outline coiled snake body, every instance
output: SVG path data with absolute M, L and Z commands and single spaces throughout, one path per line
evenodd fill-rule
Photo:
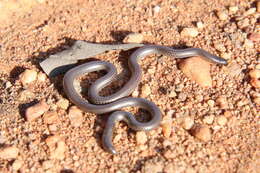
M 117 71 L 114 65 L 110 63 L 102 61 L 95 61 L 80 65 L 68 71 L 65 75 L 63 81 L 64 91 L 72 102 L 83 110 L 89 112 L 100 114 L 111 112 L 113 112 L 108 119 L 102 138 L 103 147 L 108 151 L 116 155 L 116 151 L 112 143 L 113 129 L 117 121 L 125 121 L 129 126 L 131 128 L 135 130 L 149 130 L 153 129 L 159 125 L 162 118 L 160 110 L 153 102 L 140 98 L 125 97 L 130 95 L 138 85 L 141 80 L 142 71 L 140 66 L 138 63 L 142 58 L 150 54 L 159 54 L 171 56 L 177 58 L 185 58 L 193 56 L 201 56 L 212 62 L 220 64 L 227 64 L 226 60 L 211 54 L 199 48 L 194 48 L 180 49 L 178 50 L 163 46 L 153 45 L 145 46 L 138 49 L 129 57 L 128 64 L 131 72 L 131 76 L 128 82 L 117 92 L 109 96 L 104 97 L 99 95 L 99 92 L 113 81 L 117 75 Z M 85 100 L 81 96 L 76 90 L 74 86 L 74 82 L 76 78 L 84 74 L 102 70 L 107 71 L 106 75 L 95 81 L 90 87 L 88 91 L 89 101 Z M 128 112 L 118 110 L 130 106 L 135 106 L 146 110 L 150 113 L 151 117 L 150 121 L 146 122 L 140 122 L 135 119 L 134 115 Z

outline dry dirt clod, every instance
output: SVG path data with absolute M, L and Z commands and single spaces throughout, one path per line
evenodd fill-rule
M 143 35 L 140 33 L 131 33 L 129 34 L 124 38 L 123 43 L 142 43 L 143 41 Z
M 196 25 L 198 29 L 203 29 L 204 28 L 204 24 L 200 21 L 199 20 L 196 24 Z
M 212 132 L 210 128 L 208 126 L 204 125 L 198 125 L 200 124 L 196 125 L 195 125 L 193 129 L 191 129 L 191 134 L 198 139 L 202 141 L 207 142 L 211 140 L 212 136 Z
M 179 65 L 180 68 L 186 76 L 197 82 L 200 86 L 205 87 L 212 87 L 212 81 L 210 73 L 210 63 L 204 60 L 200 57 L 191 57 L 193 58 L 189 58 L 182 61 Z M 194 68 L 195 67 L 197 68 Z
M 260 40 L 260 33 L 251 33 L 248 38 L 250 40 L 254 42 L 259 42 Z
M 186 37 L 186 36 L 189 37 L 196 37 L 199 33 L 197 29 L 198 28 L 184 28 L 181 32 L 181 36 Z
M 43 100 L 38 103 L 26 109 L 25 116 L 27 121 L 33 121 L 38 118 L 42 115 L 47 111 L 49 110 L 50 106 Z
M 229 12 L 233 14 L 237 12 L 238 11 L 238 7 L 236 6 L 230 6 L 229 8 Z
M 70 119 L 71 123 L 71 125 L 75 127 L 79 127 L 82 123 L 84 119 L 83 117 L 83 113 L 80 109 L 75 106 L 71 106 L 73 107 L 70 107 L 68 115 Z
M 232 54 L 231 53 L 223 52 L 221 53 L 221 57 L 227 60 L 231 59 Z
M 214 46 L 217 50 L 221 52 L 225 52 L 226 50 L 225 46 L 223 45 L 225 44 L 219 43 L 215 43 Z
M 45 82 L 47 78 L 47 75 L 45 73 L 39 72 L 37 76 L 37 81 L 41 82 Z
M 37 79 L 37 71 L 28 69 L 26 69 L 20 76 L 20 80 L 23 86 L 27 86 L 27 85 L 32 83 L 33 82 Z
M 67 109 L 69 106 L 69 101 L 67 99 L 63 98 L 59 100 L 58 101 L 56 104 L 59 108 L 66 110 L 67 110 Z
M 13 159 L 17 158 L 17 157 L 19 153 L 19 149 L 17 147 L 13 146 L 8 146 L 10 147 L 5 147 L 0 149 L 0 158 L 3 159 Z
M 59 119 L 58 115 L 56 111 L 49 111 L 45 113 L 44 113 L 43 117 L 44 121 L 44 123 L 49 124 L 54 124 L 59 122 Z
M 147 136 L 145 132 L 143 131 L 138 131 L 136 134 L 136 141 L 138 145 L 142 145 L 146 143 L 147 141 Z
M 53 159 L 63 160 L 65 157 L 66 146 L 65 142 L 63 138 L 57 135 L 53 135 L 55 136 L 51 136 L 46 139 L 46 141 L 45 141 L 49 148 L 50 152 L 50 158 Z

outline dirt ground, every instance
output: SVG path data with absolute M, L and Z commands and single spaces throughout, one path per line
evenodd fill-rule
M 0 172 L 114 172 L 118 173 L 135 172 L 195 173 L 214 172 L 260 172 L 259 103 L 255 101 L 259 96 L 259 88 L 252 86 L 250 80 L 249 71 L 259 66 L 259 41 L 250 41 L 249 34 L 259 32 L 259 13 L 255 11 L 250 12 L 249 9 L 256 8 L 256 1 L 244 0 L 153 0 L 112 0 L 108 1 L 102 0 L 41 0 L 35 1 L 31 0 L 11 1 L 0 0 L 0 116 L 0 159 Z M 151 92 L 147 95 L 137 93 L 138 97 L 143 97 L 157 104 L 164 115 L 172 120 L 168 126 L 170 130 L 170 135 L 164 134 L 164 125 L 141 135 L 141 145 L 135 131 L 131 130 L 123 123 L 118 124 L 115 133 L 116 138 L 113 143 L 120 154 L 112 155 L 103 150 L 101 143 L 101 136 L 108 115 L 100 116 L 85 112 L 80 126 L 74 127 L 68 116 L 69 108 L 61 109 L 57 106 L 60 99 L 67 98 L 62 89 L 62 76 L 47 79 L 43 82 L 35 82 L 28 87 L 22 86 L 20 74 L 26 69 L 33 69 L 39 72 L 44 72 L 38 64 L 50 55 L 65 49 L 72 45 L 75 40 L 82 40 L 98 43 L 121 43 L 128 33 L 141 33 L 144 37 L 144 43 L 172 46 L 176 48 L 195 47 L 202 48 L 217 55 L 227 55 L 229 64 L 225 66 L 211 65 L 212 88 L 206 88 L 202 87 L 186 76 L 178 67 L 179 62 L 169 57 L 152 56 L 142 61 L 143 73 L 143 78 L 138 91 L 142 92 L 142 86 L 149 85 Z M 45 100 L 51 110 L 56 112 L 60 121 L 50 125 L 40 117 L 33 121 L 26 121 L 25 116 L 25 110 L 41 100 Z M 182 119 L 187 117 L 197 125 L 206 126 L 210 134 L 209 140 L 200 140 L 183 126 Z M 117 51 L 112 51 L 94 58 L 111 62 L 122 69 L 132 51 L 124 53 Z M 202 22 L 204 26 L 195 37 L 186 37 L 180 34 L 185 27 L 198 28 L 197 22 Z M 64 142 L 49 144 L 51 135 L 59 136 Z M 227 105 L 223 108 L 217 104 L 219 96 L 226 98 Z M 3 150 L 11 146 L 18 150 L 10 150 Z M 60 158 L 59 147 L 63 150 Z M 53 152 L 58 152 L 58 156 L 54 156 Z M 117 90 L 117 85 L 111 87 Z M 238 7 L 233 9 L 229 7 Z

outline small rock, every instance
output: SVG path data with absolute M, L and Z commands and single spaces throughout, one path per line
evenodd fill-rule
M 223 52 L 221 53 L 221 57 L 227 60 L 231 59 L 232 54 L 231 53 Z
M 226 11 L 218 11 L 217 14 L 218 18 L 223 21 L 228 19 L 228 13 L 227 15 Z
M 203 119 L 203 122 L 207 124 L 212 124 L 214 120 L 214 117 L 216 116 L 212 115 L 207 115 L 209 116 L 205 116 Z
M 45 82 L 47 78 L 46 74 L 41 72 L 39 74 L 38 72 L 37 79 L 39 82 Z
M 193 127 L 194 123 L 194 119 L 188 116 L 186 116 L 182 118 L 181 125 L 185 130 L 189 130 Z
M 143 41 L 143 35 L 139 33 L 131 33 L 129 34 L 124 38 L 123 43 L 142 43 Z
M 19 153 L 19 149 L 13 146 L 8 146 L 10 147 L 5 147 L 0 149 L 0 158 L 3 159 L 13 159 L 17 158 L 17 157 Z
M 79 127 L 82 123 L 84 119 L 83 117 L 83 113 L 80 109 L 75 106 L 72 106 L 69 110 L 68 116 L 69 116 L 71 123 L 71 125 L 75 127 Z
M 214 107 L 215 103 L 214 100 L 208 100 L 207 103 L 210 107 Z
M 254 70 L 250 70 L 249 75 L 252 79 L 259 79 L 260 77 L 260 70 L 258 69 L 252 69 Z
M 248 38 L 250 40 L 254 42 L 259 42 L 260 40 L 260 33 L 251 33 Z
M 215 43 L 214 46 L 217 50 L 221 52 L 225 52 L 226 50 L 225 46 L 223 44 L 219 43 Z
M 224 114 L 224 116 L 228 118 L 232 117 L 232 112 L 230 111 L 225 111 Z
M 228 109 L 229 108 L 228 103 L 226 97 L 222 96 L 221 96 L 217 98 L 216 102 L 218 106 L 220 106 L 221 109 Z
M 260 12 L 260 1 L 259 0 L 256 2 L 256 6 L 257 10 L 256 10 L 259 14 Z
M 197 28 L 199 29 L 203 29 L 204 28 L 204 24 L 200 21 L 196 23 Z
M 197 82 L 200 86 L 205 87 L 212 87 L 212 81 L 210 73 L 210 63 L 204 60 L 200 57 L 191 57 L 193 58 L 188 58 L 182 61 L 179 65 L 179 67 L 183 72 L 186 76 Z M 195 67 L 197 68 L 194 68 Z
M 254 14 L 256 12 L 256 8 L 251 8 L 247 10 L 244 14 L 244 16 L 248 16 Z
M 11 87 L 12 87 L 12 85 L 10 81 L 7 81 L 5 84 L 5 89 L 7 89 Z
M 58 130 L 58 128 L 56 124 L 50 124 L 48 127 L 49 131 L 54 132 Z
M 58 101 L 56 104 L 59 108 L 66 110 L 67 110 L 67 109 L 69 106 L 69 101 L 66 99 L 63 98 L 59 100 Z
M 26 120 L 28 121 L 32 121 L 36 119 L 42 115 L 47 111 L 48 111 L 50 107 L 49 104 L 48 106 L 46 102 L 42 100 L 43 101 L 41 101 L 38 103 L 26 109 L 25 114 Z
M 50 152 L 50 158 L 53 159 L 63 160 L 65 157 L 66 145 L 63 138 L 57 135 L 53 135 L 55 136 L 51 136 L 46 139 L 46 141 L 45 141 L 49 148 Z
M 252 40 L 246 39 L 245 38 L 244 44 L 245 48 L 249 48 L 250 49 L 254 47 L 254 44 Z
M 136 134 L 136 138 L 137 144 L 141 145 L 146 143 L 147 141 L 147 136 L 145 132 L 143 131 L 138 131 Z
M 229 12 L 233 14 L 237 12 L 238 11 L 238 7 L 236 6 L 230 6 L 229 8 Z
M 171 90 L 168 96 L 171 98 L 173 98 L 177 96 L 177 93 L 173 90 Z
M 49 124 L 54 124 L 59 122 L 59 119 L 58 115 L 56 111 L 49 111 L 45 113 L 44 113 L 43 117 L 44 121 L 44 123 Z
M 196 37 L 199 33 L 197 29 L 198 28 L 185 28 L 181 31 L 181 35 L 185 37 L 187 36 L 190 37 Z
M 151 94 L 151 90 L 149 85 L 148 84 L 144 84 L 142 87 L 142 96 L 145 97 L 149 96 Z
M 201 140 L 202 141 L 206 142 L 211 140 L 212 136 L 212 134 L 211 130 L 208 126 L 202 125 L 196 125 L 191 131 L 192 135 L 196 137 L 196 138 Z
M 219 116 L 218 116 L 216 121 L 217 121 L 218 124 L 222 126 L 224 126 L 227 122 L 227 118 L 223 115 Z
M 15 160 L 12 165 L 12 169 L 15 171 L 17 171 L 22 167 L 23 163 L 23 161 L 19 160 Z
M 160 9 L 160 5 L 159 7 L 158 5 L 154 7 L 153 10 L 155 13 L 159 13 Z
M 250 80 L 250 84 L 254 87 L 256 88 L 260 88 L 260 80 L 258 79 L 254 79 L 254 78 Z
M 172 122 L 171 121 L 168 121 L 164 122 L 161 124 L 162 130 L 164 137 L 169 138 L 171 134 L 172 130 Z
M 139 92 L 138 89 L 135 89 L 132 94 L 133 97 L 138 97 L 139 96 Z
M 33 82 L 37 79 L 37 71 L 33 70 L 26 69 L 20 76 L 20 80 L 23 86 L 27 86 L 29 84 Z
M 167 150 L 163 153 L 165 158 L 168 159 L 172 159 L 176 157 L 176 154 L 170 150 Z

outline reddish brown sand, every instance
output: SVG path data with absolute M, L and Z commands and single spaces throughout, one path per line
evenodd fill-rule
M 246 10 L 256 7 L 256 2 L 244 0 L 156 0 L 152 1 L 148 0 L 88 0 L 47 0 L 35 1 L 31 0 L 11 1 L 0 0 L 0 106 L 0 172 L 14 172 L 18 169 L 22 172 L 113 172 L 121 173 L 134 172 L 156 173 L 161 172 L 171 173 L 238 172 L 260 172 L 259 105 L 253 101 L 259 96 L 259 89 L 252 87 L 250 83 L 249 71 L 259 65 L 259 58 L 256 53 L 259 49 L 259 42 L 247 42 L 248 35 L 259 30 L 259 13 L 255 12 L 248 15 Z M 151 56 L 142 61 L 144 72 L 143 78 L 137 95 L 151 100 L 159 106 L 165 119 L 170 117 L 171 121 L 152 131 L 138 134 L 130 129 L 123 123 L 118 124 L 115 133 L 114 145 L 120 154 L 114 156 L 106 152 L 102 148 L 100 140 L 108 114 L 103 116 L 83 112 L 83 119 L 80 112 L 78 118 L 71 120 L 68 109 L 64 110 L 57 106 L 62 97 L 66 98 L 62 88 L 62 76 L 51 79 L 46 79 L 44 83 L 36 82 L 26 87 L 22 86 L 19 75 L 26 69 L 32 69 L 41 72 L 39 63 L 50 55 L 65 49 L 73 44 L 74 40 L 83 40 L 100 43 L 121 43 L 125 36 L 132 32 L 141 33 L 144 37 L 144 42 L 181 48 L 188 47 L 198 47 L 218 55 L 225 53 L 230 53 L 229 66 L 211 66 L 211 74 L 213 83 L 211 88 L 204 88 L 183 74 L 176 64 L 180 62 L 169 57 Z M 52 123 L 42 117 L 30 122 L 25 119 L 25 109 L 44 99 L 59 118 Z M 110 61 L 120 68 L 124 67 L 131 52 L 112 51 L 94 58 Z M 198 29 L 199 33 L 197 37 L 187 37 L 180 34 L 184 27 L 195 27 L 198 21 L 204 22 L 204 29 Z M 196 125 L 195 134 L 183 126 L 182 119 L 189 117 Z M 226 98 L 226 104 L 223 109 L 217 104 L 219 96 Z M 227 14 L 223 21 L 219 19 L 218 11 Z M 116 83 L 106 92 L 113 92 L 120 84 Z M 235 6 L 239 9 L 235 13 L 229 10 L 229 6 Z M 148 93 L 142 93 L 142 87 L 149 85 Z M 225 50 L 219 49 L 218 44 L 224 45 Z M 91 81 L 99 76 L 92 75 Z M 53 135 L 58 138 L 49 138 Z M 15 148 L 4 149 L 11 146 Z

